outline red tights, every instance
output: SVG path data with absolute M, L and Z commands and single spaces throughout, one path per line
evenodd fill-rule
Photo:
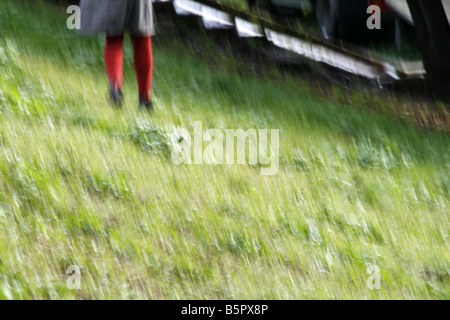
M 130 35 L 134 50 L 134 65 L 137 77 L 139 92 L 139 96 L 148 100 L 150 100 L 150 93 L 152 78 L 153 61 L 152 56 L 151 36 L 145 37 L 139 37 L 131 36 Z M 111 37 L 106 36 L 105 57 L 105 63 L 110 85 L 112 89 L 118 89 L 122 90 L 123 66 L 123 42 L 124 36 Z

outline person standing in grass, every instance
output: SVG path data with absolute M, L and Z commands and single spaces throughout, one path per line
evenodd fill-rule
M 81 23 L 80 34 L 91 35 L 102 33 L 106 34 L 106 43 L 104 53 L 105 62 L 110 88 L 110 95 L 111 103 L 116 106 L 121 106 L 123 97 L 122 93 L 123 91 L 122 83 L 123 75 L 123 48 L 124 32 L 128 30 L 133 45 L 134 53 L 134 65 L 137 77 L 139 92 L 139 105 L 153 112 L 153 104 L 150 98 L 150 94 L 152 79 L 153 63 L 151 37 L 154 33 L 154 25 L 152 0 L 80 0 Z

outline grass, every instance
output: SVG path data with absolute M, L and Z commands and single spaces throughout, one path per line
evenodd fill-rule
M 227 5 L 237 9 L 240 10 L 247 10 L 248 8 L 248 7 L 245 0 L 220 0 L 217 2 L 221 2 Z
M 366 299 L 450 299 L 449 215 L 450 196 L 450 139 L 446 133 L 418 130 L 414 125 L 397 122 L 385 115 L 369 113 L 352 105 L 341 105 L 311 93 L 306 85 L 272 71 L 271 75 L 259 78 L 238 71 L 232 59 L 223 59 L 213 67 L 177 42 L 167 44 L 155 37 L 155 67 L 153 95 L 157 111 L 154 116 L 138 111 L 135 104 L 137 88 L 134 77 L 129 42 L 125 54 L 125 105 L 123 110 L 115 110 L 108 105 L 105 90 L 107 86 L 102 57 L 103 38 L 82 38 L 65 28 L 65 14 L 38 1 L 0 1 L 0 292 L 1 299 Z M 190 128 L 190 121 L 203 121 L 204 128 L 280 128 L 280 171 L 276 176 L 265 177 L 250 165 L 174 165 L 170 159 L 170 132 L 177 127 Z M 77 264 L 81 269 L 81 290 L 70 290 L 67 286 L 67 267 Z M 367 268 L 373 264 L 379 266 L 381 273 L 381 290 L 369 290 Z

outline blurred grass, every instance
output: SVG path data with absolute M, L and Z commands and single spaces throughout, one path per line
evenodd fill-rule
M 244 10 L 248 9 L 248 7 L 246 3 L 246 0 L 217 0 L 217 2 L 220 2 L 230 6 L 239 10 Z
M 450 139 L 445 133 L 420 131 L 413 126 L 396 122 L 386 116 L 369 113 L 351 106 L 345 107 L 315 95 L 289 77 L 274 79 L 240 75 L 231 59 L 212 67 L 175 43 L 171 46 L 154 47 L 155 67 L 153 95 L 157 111 L 153 116 L 138 111 L 135 99 L 136 86 L 129 43 L 125 52 L 125 108 L 117 112 L 108 105 L 106 95 L 107 82 L 102 59 L 103 38 L 82 38 L 66 29 L 65 14 L 38 1 L 15 2 L 0 0 L 0 254 L 0 298 L 9 299 L 181 299 L 311 299 L 450 299 L 449 252 Z M 175 166 L 167 155 L 171 145 L 166 136 L 176 127 L 190 127 L 190 121 L 203 121 L 204 128 L 280 128 L 280 171 L 276 176 L 264 177 L 252 166 Z M 372 264 L 381 267 L 381 289 L 371 291 L 366 287 L 367 267 Z M 66 268 L 77 264 L 82 270 L 81 290 L 68 290 Z

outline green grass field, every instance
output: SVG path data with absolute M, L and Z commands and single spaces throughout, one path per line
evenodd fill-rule
M 366 112 L 356 105 L 341 105 L 311 92 L 308 86 L 289 77 L 241 75 L 230 58 L 212 66 L 177 42 L 159 46 L 162 41 L 155 37 L 153 97 L 157 111 L 154 116 L 138 110 L 135 95 L 137 91 L 129 42 L 125 54 L 125 107 L 117 111 L 108 105 L 106 76 L 103 64 L 103 38 L 81 38 L 66 28 L 67 15 L 38 1 L 0 1 L 0 299 L 365 299 L 450 299 L 449 215 L 450 201 L 450 138 L 446 133 L 418 130 L 415 126 L 395 121 L 390 116 Z M 280 170 L 276 176 L 260 176 L 258 167 L 247 165 L 174 165 L 170 158 L 170 132 L 177 127 L 190 128 L 191 121 L 203 121 L 204 128 L 264 128 L 280 130 Z M 77 264 L 81 269 L 81 290 L 67 288 L 67 267 Z M 367 267 L 377 265 L 381 271 L 381 289 L 369 290 Z

